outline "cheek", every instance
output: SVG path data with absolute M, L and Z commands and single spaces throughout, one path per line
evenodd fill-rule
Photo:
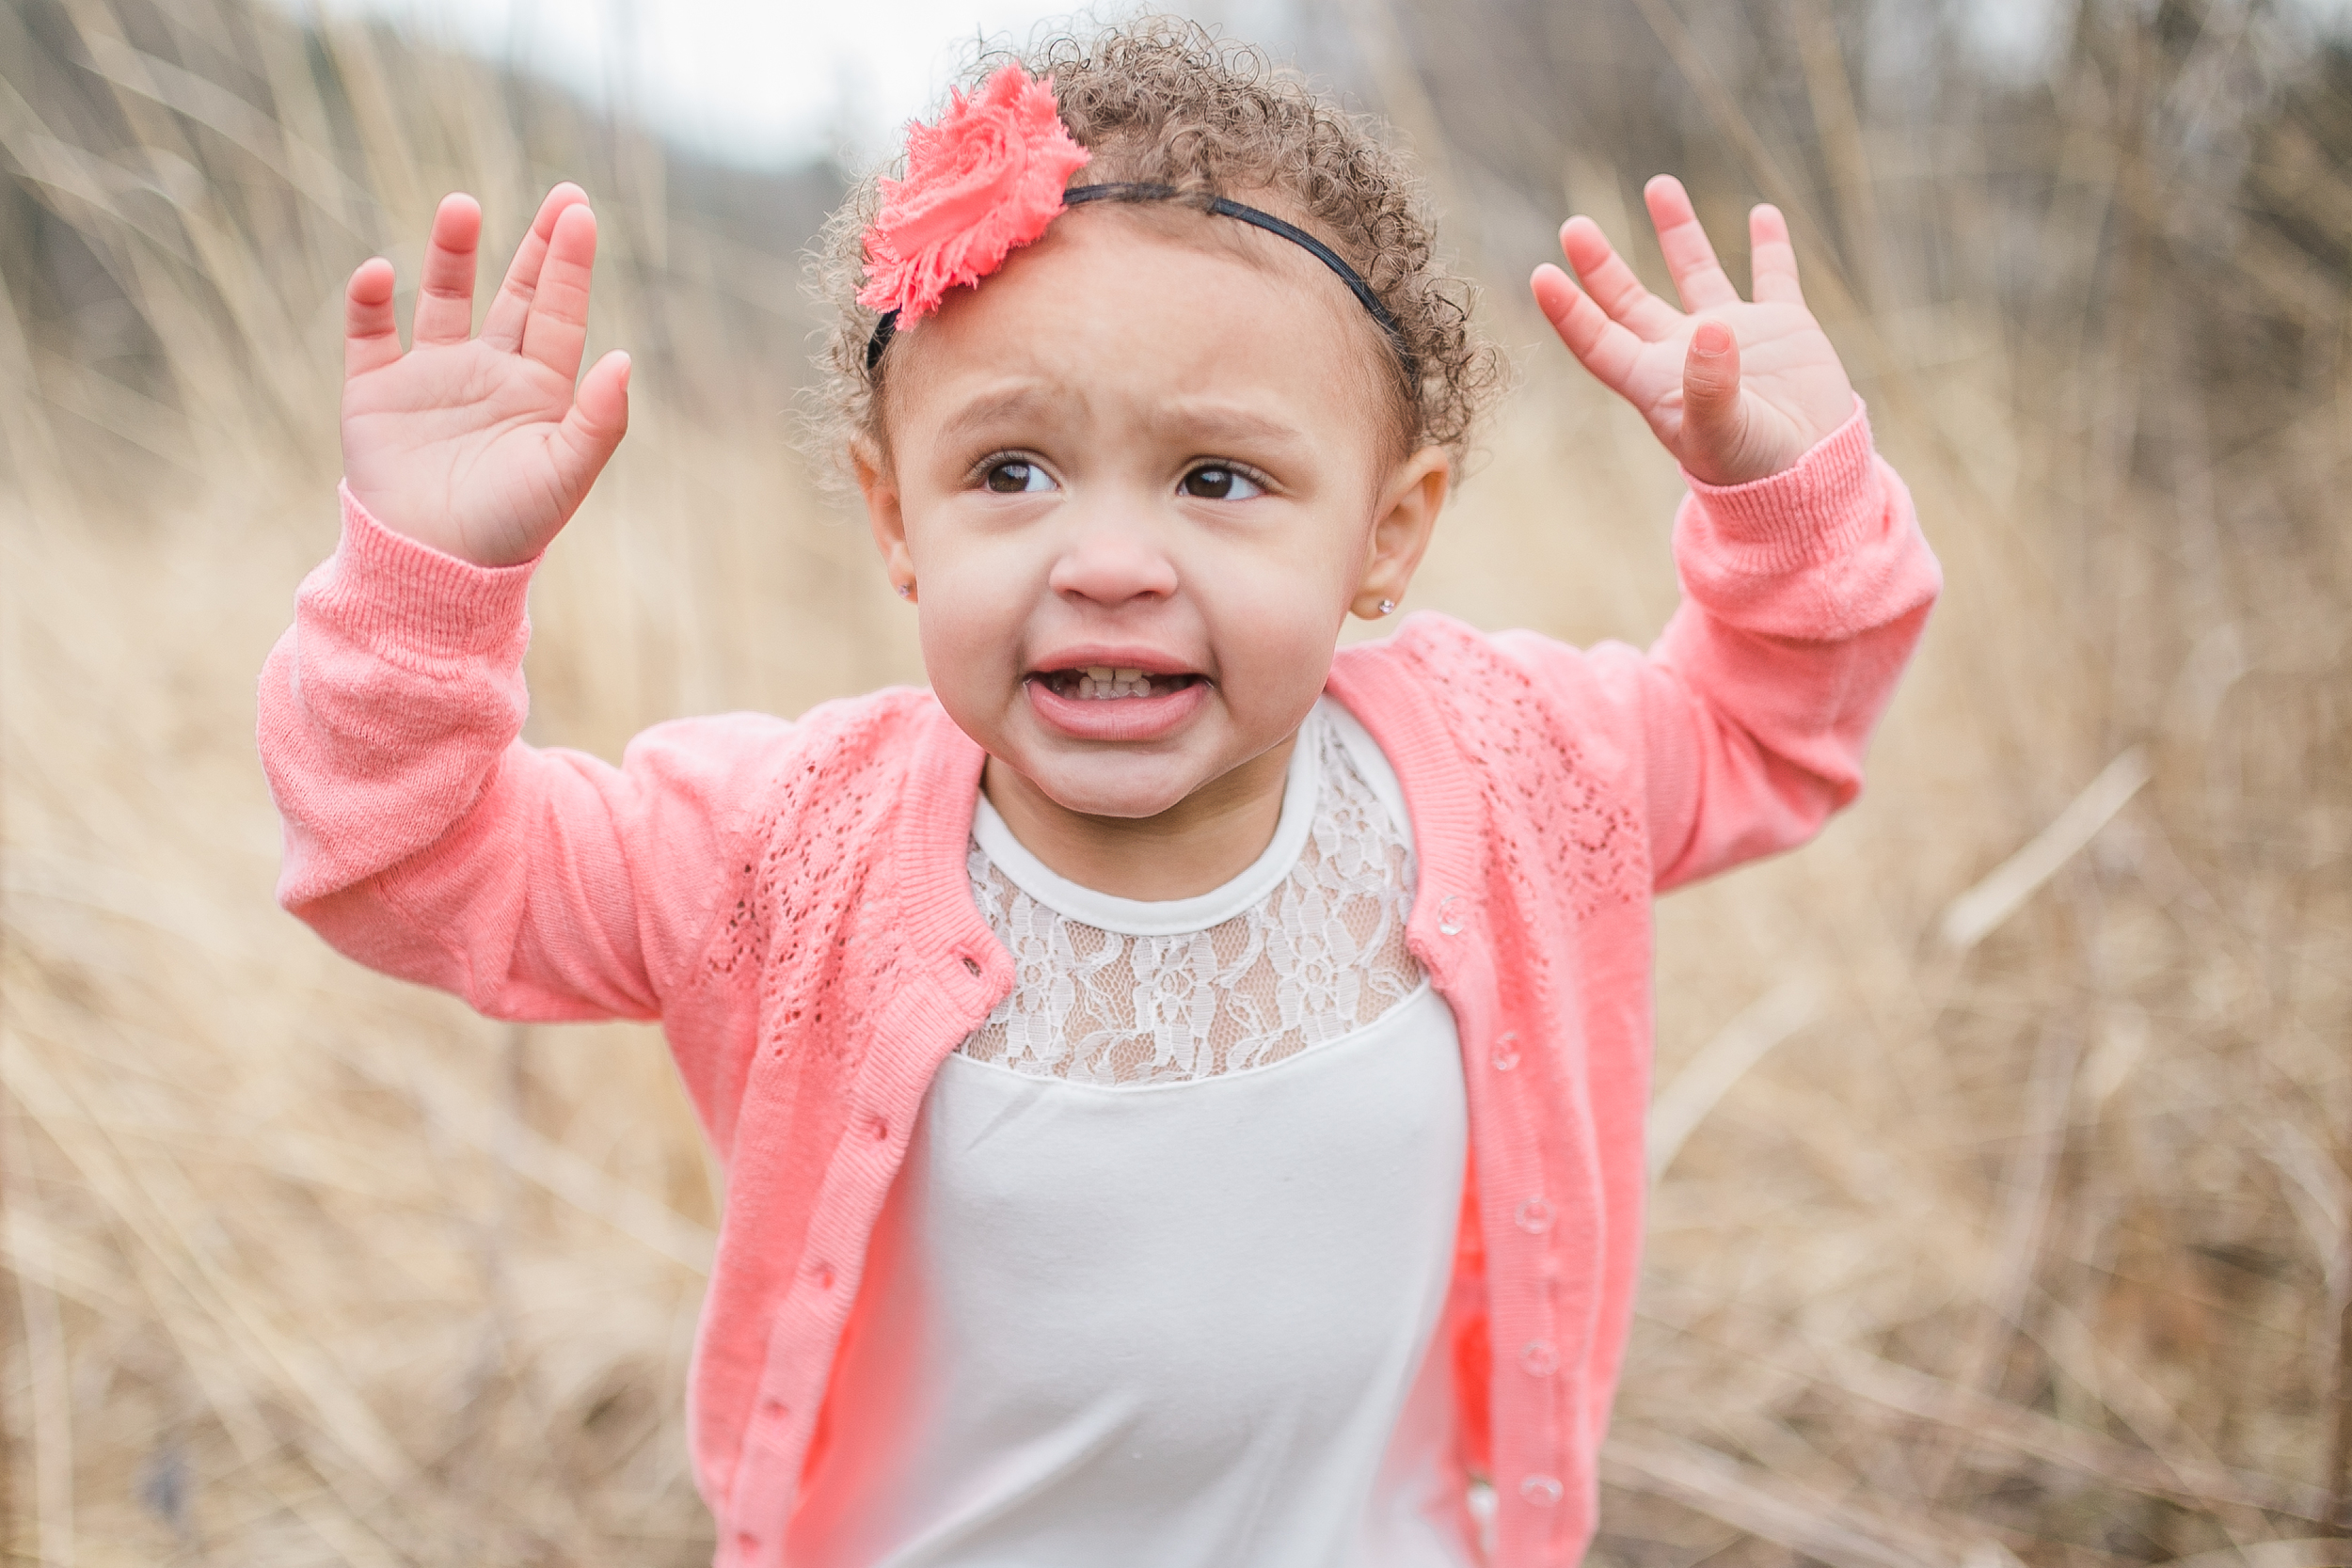
M 1349 555 L 1351 540 L 1336 529 L 1314 547 L 1279 553 L 1250 570 L 1214 573 L 1202 599 L 1212 606 L 1220 645 L 1230 657 L 1245 660 L 1254 678 L 1250 684 L 1269 691 L 1320 690 L 1359 563 Z
M 935 688 L 944 690 L 982 678 L 996 680 L 1018 644 L 1018 626 L 1029 598 L 1021 589 L 1028 575 L 1015 551 L 956 545 L 936 537 L 918 541 L 914 551 L 919 584 L 918 628 L 926 666 Z

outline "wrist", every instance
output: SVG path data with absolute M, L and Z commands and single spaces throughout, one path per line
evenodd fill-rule
M 1770 407 L 1749 397 L 1731 418 L 1718 418 L 1713 430 L 1702 435 L 1687 424 L 1678 461 L 1687 475 L 1721 490 L 1763 482 L 1791 470 L 1849 423 L 1858 398 L 1850 385 L 1841 385 L 1812 406 L 1800 408 Z
M 526 597 L 536 559 L 514 565 L 485 565 L 462 558 L 381 521 L 346 482 L 338 487 L 342 515 L 342 536 L 320 587 L 349 618 L 398 641 L 433 653 L 469 655 L 491 651 L 525 630 Z
M 352 465 L 347 462 L 342 492 L 384 532 L 411 542 L 434 553 L 481 569 L 498 569 L 529 563 L 544 552 L 545 539 L 534 539 L 512 523 L 485 523 L 482 516 L 462 516 L 442 484 L 416 485 L 401 483 L 409 476 L 401 466 L 389 474 L 367 472 L 368 465 Z M 484 509 L 478 504 L 469 509 L 477 515 Z
M 1716 540 L 1747 558 L 1755 570 L 1786 571 L 1845 551 L 1867 531 L 1882 507 L 1883 483 L 1877 467 L 1866 404 L 1857 394 L 1848 419 L 1796 456 L 1787 467 L 1761 478 L 1735 484 L 1713 483 L 1684 467 L 1684 476 L 1692 499 Z

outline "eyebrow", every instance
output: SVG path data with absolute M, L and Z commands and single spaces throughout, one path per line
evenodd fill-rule
M 1309 445 L 1305 432 L 1294 424 L 1263 412 L 1240 405 L 1215 402 L 1198 403 L 1181 400 L 1151 420 L 1154 428 L 1165 429 L 1215 443 L 1236 442 L 1288 448 Z
M 1282 448 L 1305 448 L 1311 444 L 1302 429 L 1269 413 L 1221 401 L 1180 399 L 1154 410 L 1149 421 L 1153 430 L 1208 443 L 1239 442 Z M 981 392 L 946 416 L 940 426 L 942 438 L 952 444 L 1009 420 L 1031 415 L 1066 401 L 1086 402 L 1086 393 L 1037 380 Z
M 943 439 L 952 444 L 1005 420 L 1038 410 L 1070 395 L 1056 390 L 1043 382 L 1025 382 L 1008 388 L 992 389 L 972 399 L 944 419 L 939 431 Z

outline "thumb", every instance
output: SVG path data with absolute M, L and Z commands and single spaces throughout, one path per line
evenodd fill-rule
M 564 453 L 564 484 L 574 505 L 583 496 L 621 440 L 628 425 L 628 386 L 632 363 L 626 352 L 615 350 L 599 358 L 580 383 L 572 406 L 559 427 L 558 443 Z
M 1740 392 L 1740 364 L 1737 337 L 1726 324 L 1712 320 L 1699 323 L 1692 335 L 1683 369 L 1683 465 L 1704 479 L 1722 483 L 1715 476 L 1732 471 L 1743 443 L 1745 420 Z

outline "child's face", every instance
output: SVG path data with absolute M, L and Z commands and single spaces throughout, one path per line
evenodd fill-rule
M 1448 460 L 1438 448 L 1396 460 L 1395 363 L 1377 329 L 1338 279 L 1295 245 L 1257 232 L 1193 234 L 1177 226 L 1232 224 L 1206 214 L 1092 210 L 1068 214 L 976 290 L 962 290 L 893 347 L 885 409 L 890 456 L 860 452 L 860 478 L 892 578 L 915 586 L 925 662 L 938 698 L 965 732 L 1062 807 L 1094 816 L 1152 817 L 1287 739 L 1321 692 L 1343 615 L 1402 597 L 1445 494 Z

